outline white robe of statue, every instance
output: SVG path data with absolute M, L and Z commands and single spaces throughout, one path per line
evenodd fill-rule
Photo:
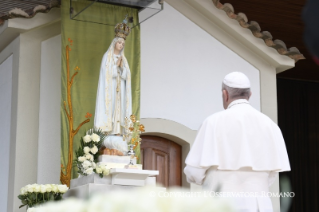
M 269 118 L 252 107 L 246 99 L 240 99 L 232 102 L 225 111 L 218 112 L 208 117 L 203 123 L 199 130 L 194 143 L 186 159 L 186 166 L 184 170 L 188 182 L 203 185 L 203 189 L 211 191 L 232 192 L 260 192 L 258 196 L 232 198 L 236 205 L 237 211 L 253 212 L 260 211 L 265 211 L 269 212 L 273 211 L 271 201 L 269 197 L 262 195 L 262 192 L 266 193 L 269 191 L 269 187 L 274 181 L 279 172 L 290 171 L 289 161 L 283 137 L 279 127 Z
M 131 83 L 131 75 L 129 66 L 126 58 L 124 54 L 124 46 L 117 56 L 114 51 L 115 50 L 115 46 L 119 41 L 124 42 L 122 38 L 115 37 L 113 40 L 109 48 L 102 58 L 97 92 L 95 113 L 94 122 L 94 126 L 101 129 L 105 132 L 107 132 L 112 135 L 119 135 L 123 134 L 123 130 L 125 117 L 129 117 L 132 113 Z M 124 152 L 127 148 L 127 144 L 119 141 L 121 141 L 122 137 L 116 136 L 108 136 L 108 141 L 114 144 L 106 145 L 105 146 L 112 149 L 114 148 Z M 120 68 L 117 63 L 119 57 L 121 57 L 123 65 Z

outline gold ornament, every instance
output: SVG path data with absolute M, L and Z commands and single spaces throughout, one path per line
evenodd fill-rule
M 131 115 L 130 118 L 133 123 L 137 122 L 136 121 L 136 117 L 133 115 Z
M 139 129 L 141 132 L 145 132 L 145 128 L 144 125 L 140 124 L 142 125 L 139 125 Z
M 123 22 L 124 23 L 118 23 L 115 27 L 115 37 L 119 37 L 124 39 L 125 41 L 126 39 L 126 38 L 129 34 L 131 30 L 129 26 L 127 24 Z

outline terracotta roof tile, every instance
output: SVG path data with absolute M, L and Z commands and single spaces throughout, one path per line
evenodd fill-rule
M 261 31 L 261 28 L 257 22 L 253 21 L 248 22 L 247 16 L 243 13 L 234 14 L 234 9 L 232 5 L 228 3 L 223 4 L 218 0 L 212 0 L 215 6 L 219 9 L 225 11 L 229 18 L 237 20 L 241 27 L 245 28 L 251 31 L 254 36 L 258 38 L 263 39 L 266 45 L 275 49 L 276 49 L 279 54 L 288 56 L 296 61 L 306 58 L 299 51 L 296 47 L 292 47 L 288 49 L 283 41 L 277 39 L 273 40 L 271 33 L 267 31 Z M 15 18 L 17 17 L 30 18 L 34 17 L 38 12 L 44 13 L 50 11 L 51 8 L 60 6 L 61 2 L 60 0 L 0 0 L 1 5 L 0 8 L 0 25 L 4 23 L 5 20 Z
M 276 49 L 279 54 L 287 56 L 293 59 L 294 59 L 296 63 L 298 60 L 305 59 L 305 57 L 299 51 L 296 47 L 292 47 L 288 49 L 287 50 L 286 44 L 282 41 L 277 39 L 273 41 L 273 38 L 270 32 L 266 31 L 261 31 L 261 27 L 260 26 L 257 22 L 253 21 L 248 22 L 248 20 L 247 16 L 243 13 L 241 13 L 235 14 L 234 9 L 232 5 L 228 3 L 223 4 L 218 0 L 212 0 L 215 6 L 219 9 L 225 11 L 229 18 L 236 20 L 237 20 L 241 27 L 245 28 L 251 31 L 254 36 L 258 38 L 263 39 L 266 45 L 275 49 Z

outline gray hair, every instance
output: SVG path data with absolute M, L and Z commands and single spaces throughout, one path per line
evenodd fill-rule
M 251 92 L 250 88 L 233 88 L 228 86 L 223 83 L 222 84 L 222 90 L 226 90 L 228 92 L 230 99 L 237 99 L 242 98 L 249 99 Z

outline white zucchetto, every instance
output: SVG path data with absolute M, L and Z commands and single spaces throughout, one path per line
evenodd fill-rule
M 233 72 L 226 75 L 223 81 L 223 83 L 229 87 L 236 88 L 250 88 L 250 82 L 247 76 L 244 74 L 240 72 Z

